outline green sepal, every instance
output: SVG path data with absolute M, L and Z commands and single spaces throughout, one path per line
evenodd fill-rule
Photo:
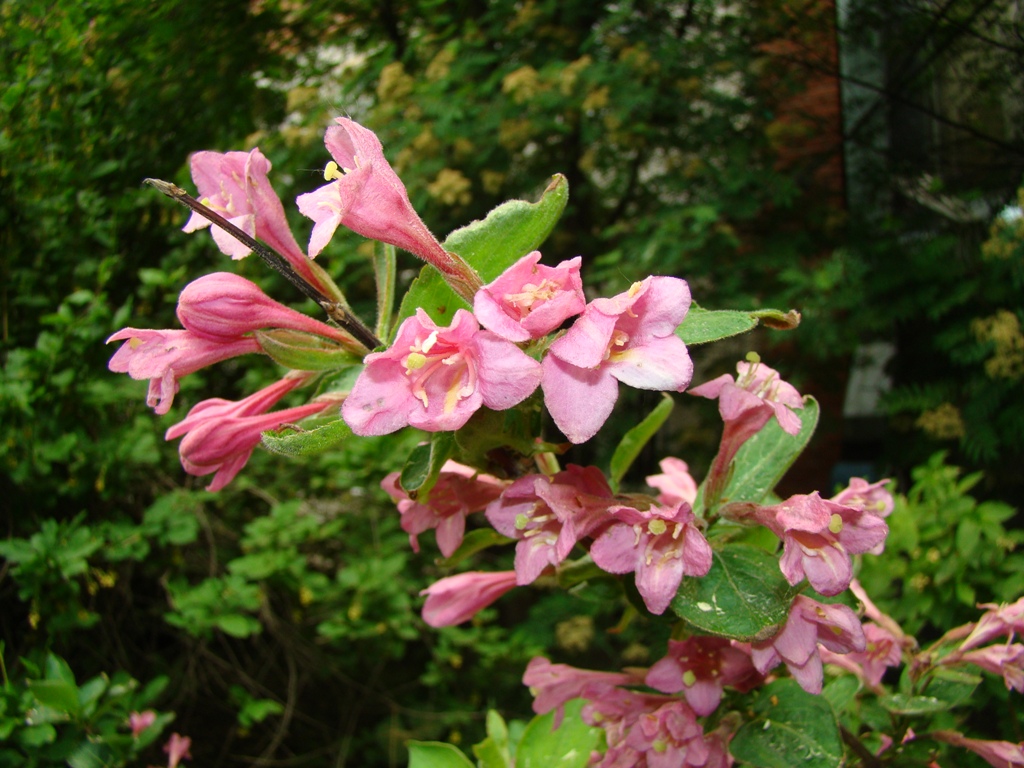
M 456 447 L 453 432 L 440 432 L 434 434 L 428 443 L 417 445 L 410 453 L 401 471 L 399 481 L 402 488 L 413 499 L 426 496 L 436 483 L 443 466 L 455 453 Z
M 533 718 L 524 731 L 516 752 L 516 768 L 586 768 L 593 750 L 602 748 L 604 742 L 604 733 L 602 729 L 586 725 L 581 716 L 581 710 L 586 702 L 582 699 L 574 699 L 564 704 L 564 718 L 557 729 L 553 729 L 555 711 Z
M 780 679 L 756 691 L 753 707 L 754 717 L 740 728 L 728 746 L 731 755 L 741 763 L 759 768 L 791 768 L 796 765 L 805 768 L 838 768 L 843 762 L 844 752 L 838 724 L 830 705 L 824 697 L 807 693 L 793 679 Z
M 362 363 L 362 357 L 348 350 L 331 340 L 311 333 L 287 329 L 256 330 L 256 338 L 262 350 L 276 362 L 287 368 L 304 371 L 322 371 L 335 370 Z
M 647 443 L 662 426 L 670 414 L 674 406 L 674 400 L 667 394 L 663 393 L 661 401 L 641 422 L 626 432 L 622 439 L 617 446 L 610 461 L 610 474 L 609 481 L 613 490 L 617 491 L 619 484 L 634 461 Z
M 762 549 L 746 545 L 733 544 L 713 553 L 713 563 L 707 575 L 697 578 L 685 578 L 670 605 L 675 614 L 703 633 L 744 641 L 758 641 L 774 636 L 787 619 L 791 604 L 798 591 L 787 582 L 779 570 L 778 559 Z
M 683 323 L 676 328 L 676 335 L 688 345 L 698 345 L 720 340 L 748 332 L 762 323 L 768 327 L 776 329 L 792 329 L 799 323 L 800 315 L 794 309 L 787 312 L 774 309 L 750 311 L 724 310 L 708 310 L 692 303 Z
M 484 283 L 492 281 L 524 255 L 538 248 L 552 231 L 568 201 L 568 184 L 564 176 L 556 174 L 536 204 L 520 200 L 507 201 L 490 212 L 487 217 L 452 232 L 444 242 L 444 248 L 459 255 L 477 271 Z M 428 265 L 423 268 L 401 302 L 396 326 L 421 307 L 440 326 L 449 326 L 457 308 L 469 309 L 469 305 L 450 288 L 436 269 Z
M 296 431 L 289 429 L 263 432 L 262 443 L 271 452 L 295 458 L 316 455 L 332 450 L 351 437 L 353 433 L 346 423 L 339 417 L 324 424 Z
M 408 741 L 407 745 L 409 756 L 408 768 L 475 768 L 472 762 L 457 748 L 450 744 L 439 742 L 428 742 Z

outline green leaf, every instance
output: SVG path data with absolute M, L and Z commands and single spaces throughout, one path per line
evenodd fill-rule
M 474 768 L 472 762 L 458 749 L 450 744 L 438 742 L 428 742 L 408 741 L 407 746 L 409 753 L 409 768 Z
M 329 371 L 360 364 L 363 359 L 340 346 L 335 342 L 314 334 L 288 329 L 256 330 L 256 338 L 263 351 L 277 363 L 289 369 L 305 371 Z
M 38 724 L 21 729 L 17 733 L 17 738 L 19 743 L 23 746 L 29 748 L 37 748 L 52 742 L 56 739 L 56 730 L 52 724 L 48 723 Z
M 504 536 L 491 527 L 474 529 L 466 533 L 460 546 L 451 556 L 441 561 L 438 566 L 446 569 L 454 567 L 464 560 L 485 549 L 495 546 L 509 544 L 515 540 Z
M 674 333 L 688 345 L 698 345 L 742 334 L 751 330 L 757 326 L 758 322 L 749 312 L 726 310 L 708 310 L 692 303 L 683 323 L 678 326 Z
M 622 479 L 643 448 L 664 423 L 670 414 L 674 406 L 674 402 L 671 396 L 663 393 L 661 402 L 638 424 L 632 428 L 625 434 L 615 450 L 610 463 L 610 481 L 613 489 L 617 489 Z
M 604 736 L 602 729 L 588 726 L 580 715 L 585 700 L 575 699 L 564 705 L 565 715 L 559 727 L 553 730 L 555 711 L 536 717 L 527 725 L 516 751 L 516 768 L 583 768 L 588 764 L 591 752 L 602 747 Z
M 250 636 L 259 632 L 261 628 L 259 621 L 251 617 L 238 614 L 226 614 L 228 615 L 218 616 L 213 620 L 213 624 L 226 634 L 238 638 L 245 638 Z
M 791 679 L 782 679 L 768 685 L 758 693 L 754 706 L 755 717 L 740 728 L 730 743 L 729 752 L 740 762 L 761 768 L 791 768 L 798 765 L 804 768 L 837 768 L 842 764 L 844 754 L 838 726 L 828 701 L 821 697 L 803 691 L 797 682 Z
M 494 209 L 481 221 L 476 221 L 451 233 L 443 244 L 446 249 L 459 255 L 477 271 L 484 283 L 492 281 L 520 258 L 539 247 L 551 232 L 564 209 L 568 199 L 568 185 L 564 176 L 556 175 L 535 204 L 520 200 L 511 200 Z M 438 325 L 449 325 L 456 309 L 469 307 L 445 282 L 437 270 L 428 265 L 421 272 L 408 291 L 400 306 L 398 322 L 414 314 L 417 308 L 423 308 Z
M 486 719 L 487 739 L 472 747 L 474 755 L 477 759 L 480 768 L 510 768 L 512 761 L 509 743 L 509 734 L 507 725 L 501 715 L 494 710 L 488 710 Z
M 902 693 L 893 694 L 879 697 L 879 703 L 887 710 L 896 714 L 907 715 L 919 715 L 944 711 L 950 708 L 950 704 L 934 696 L 915 696 Z
M 745 501 L 760 504 L 783 476 L 810 441 L 819 419 L 819 406 L 812 396 L 804 396 L 804 409 L 797 411 L 802 423 L 800 431 L 795 437 L 783 431 L 773 417 L 764 428 L 740 448 L 733 463 L 733 473 L 722 495 L 722 502 L 734 502 Z
M 443 466 L 455 453 L 456 445 L 453 433 L 441 432 L 433 435 L 430 442 L 416 446 L 411 452 L 402 469 L 399 480 L 401 486 L 413 499 L 420 494 L 428 494 L 435 484 Z
M 749 311 L 723 310 L 708 310 L 692 303 L 684 321 L 676 330 L 676 335 L 688 345 L 699 345 L 743 334 L 753 329 L 761 322 L 768 327 L 780 330 L 786 330 L 794 328 L 799 324 L 800 316 L 795 310 L 783 311 L 772 309 Z
M 71 768 L 108 768 L 122 763 L 117 754 L 111 747 L 105 744 L 86 740 L 80 743 L 67 758 L 67 765 Z
M 777 558 L 762 549 L 746 545 L 732 544 L 714 553 L 712 567 L 705 577 L 684 579 L 680 588 L 670 605 L 676 614 L 702 632 L 743 641 L 753 641 L 771 637 L 785 621 L 797 590 L 789 585 L 779 570 Z
M 271 452 L 295 458 L 320 454 L 335 448 L 352 436 L 351 430 L 343 420 L 339 418 L 322 426 L 300 431 L 284 430 L 264 432 L 262 436 L 263 445 Z
M 28 687 L 38 702 L 50 708 L 69 715 L 73 717 L 78 715 L 81 710 L 77 687 L 61 680 L 43 680 L 41 681 L 31 681 Z
M 51 653 L 47 655 L 45 663 L 45 680 L 60 681 L 74 687 L 76 684 L 75 676 L 69 665 L 65 660 Z
M 982 677 L 962 669 L 940 667 L 934 670 L 925 693 L 943 701 L 950 707 L 968 702 L 977 687 L 982 681 Z

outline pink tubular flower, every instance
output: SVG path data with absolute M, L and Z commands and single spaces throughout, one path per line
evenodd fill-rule
M 836 503 L 846 506 L 861 509 L 883 518 L 889 517 L 894 508 L 894 498 L 885 486 L 891 481 L 886 479 L 871 483 L 861 478 L 853 477 L 850 481 L 848 487 L 836 494 L 831 500 Z
M 335 119 L 338 125 L 327 128 L 325 143 L 334 160 L 324 173 L 327 185 L 297 198 L 298 210 L 315 222 L 309 246 L 310 257 L 315 257 L 327 245 L 338 226 L 342 225 L 365 237 L 394 245 L 412 253 L 438 269 L 442 274 L 467 287 L 469 301 L 480 286 L 479 277 L 463 260 L 445 250 L 427 228 L 411 205 L 406 188 L 385 158 L 380 141 L 372 131 L 347 118 Z
M 1012 689 L 1024 694 L 1024 644 L 1018 643 L 987 646 L 954 655 L 962 662 L 972 663 L 993 674 L 1002 676 L 1008 690 Z
M 561 709 L 565 703 L 575 698 L 597 699 L 618 685 L 640 685 L 643 681 L 633 674 L 626 672 L 615 673 L 580 669 L 563 664 L 554 664 L 544 657 L 534 657 L 528 664 L 523 677 L 523 683 L 528 686 L 534 698 L 533 709 L 536 714 L 544 714 L 557 708 L 555 728 L 565 713 Z
M 611 413 L 617 399 L 619 382 L 636 388 L 666 391 L 683 391 L 691 381 L 693 367 L 686 346 L 674 333 L 690 307 L 690 292 L 686 281 L 671 277 L 648 277 L 615 297 L 597 299 L 590 303 L 566 334 L 553 343 L 544 359 L 542 384 L 546 405 L 556 424 L 572 443 L 582 443 L 594 436 Z
M 576 257 L 553 268 L 539 264 L 541 253 L 534 250 L 514 264 L 495 280 L 478 291 L 474 298 L 474 313 L 482 325 L 503 338 L 516 343 L 539 338 L 559 327 L 563 321 L 582 312 L 586 304 L 580 274 L 581 257 Z
M 290 228 L 281 202 L 267 178 L 272 165 L 256 147 L 247 153 L 238 151 L 222 153 L 208 151 L 194 153 L 190 159 L 191 173 L 202 203 L 251 236 L 261 240 L 281 255 L 310 283 L 329 295 L 308 259 L 295 240 Z M 182 230 L 192 232 L 209 226 L 214 240 L 221 251 L 235 259 L 242 259 L 250 252 L 249 248 L 199 214 L 194 212 Z
M 198 476 L 216 473 L 207 490 L 216 491 L 227 485 L 246 464 L 254 449 L 261 441 L 262 432 L 277 428 L 283 424 L 297 421 L 320 412 L 332 404 L 328 401 L 315 402 L 270 413 L 265 413 L 286 394 L 304 382 L 307 376 L 285 378 L 237 402 L 216 398 L 203 401 L 192 408 L 185 419 L 167 430 L 165 438 L 169 440 L 185 435 L 179 449 L 182 466 L 190 474 Z
M 515 571 L 492 572 L 468 572 L 441 579 L 419 594 L 428 596 L 422 611 L 422 617 L 427 624 L 434 627 L 453 626 L 468 620 L 516 586 Z
M 381 486 L 395 501 L 402 518 L 401 526 L 409 535 L 411 548 L 419 553 L 418 535 L 432 528 L 436 529 L 436 537 L 439 549 L 445 557 L 450 557 L 460 545 L 464 537 L 466 515 L 482 510 L 499 496 L 507 483 L 489 475 L 479 473 L 474 469 L 450 460 L 444 465 L 436 483 L 427 496 L 412 500 L 399 483 L 400 472 L 391 473 L 382 481 Z
M 151 379 L 146 403 L 160 415 L 168 413 L 179 387 L 178 380 L 183 376 L 215 363 L 245 354 L 261 352 L 260 346 L 254 338 L 214 339 L 203 337 L 186 330 L 161 330 L 124 328 L 108 338 L 106 343 L 113 341 L 125 341 L 107 364 L 112 372 L 127 373 L 135 380 Z
M 882 545 L 888 533 L 888 527 L 880 517 L 865 511 L 821 499 L 818 492 L 807 495 L 797 495 L 775 506 L 754 508 L 748 517 L 772 530 L 783 542 L 784 550 L 779 566 L 790 584 L 795 585 L 805 577 L 814 589 L 826 596 L 837 595 L 849 586 L 853 575 L 850 555 L 873 551 Z
M 641 714 L 629 730 L 623 745 L 636 753 L 636 761 L 629 764 L 651 768 L 716 768 L 730 765 L 731 761 L 720 740 L 706 740 L 703 730 L 694 713 L 686 704 L 678 700 L 664 704 L 653 711 Z
M 698 490 L 697 483 L 688 471 L 688 464 L 679 458 L 667 457 L 658 462 L 663 473 L 646 477 L 647 484 L 661 491 L 658 497 L 659 503 L 665 506 L 675 506 L 681 502 L 685 502 L 691 505 L 695 502 Z
M 156 721 L 157 713 L 152 710 L 146 710 L 142 712 L 131 712 L 129 715 L 129 726 L 132 733 L 132 737 L 136 739 L 141 735 L 144 730 L 150 726 Z
M 556 565 L 564 560 L 577 542 L 589 534 L 606 516 L 606 512 L 614 497 L 601 471 L 598 468 L 570 465 L 550 479 L 542 475 L 529 475 L 515 480 L 486 510 L 487 519 L 499 533 L 520 540 L 516 547 L 515 570 L 520 585 L 532 583 L 548 565 Z
M 164 751 L 168 754 L 168 768 L 176 768 L 182 759 L 191 759 L 190 751 L 191 739 L 186 736 L 182 736 L 177 733 L 173 733 L 164 747 Z
M 202 277 L 189 283 L 180 294 L 177 309 L 177 315 L 183 326 L 194 334 L 216 340 L 232 339 L 264 328 L 282 328 L 307 332 L 336 341 L 351 349 L 367 352 L 364 347 L 343 331 L 283 305 L 268 296 L 254 283 L 234 273 L 216 272 Z
M 860 652 L 866 649 L 866 639 L 860 621 L 851 609 L 841 604 L 822 604 L 800 594 L 794 599 L 786 622 L 781 631 L 771 638 L 753 643 L 751 651 L 753 664 L 761 674 L 765 674 L 781 662 L 785 663 L 793 676 L 805 691 L 814 694 L 821 693 L 823 678 L 822 663 L 818 650 L 819 644 L 836 653 Z
M 722 638 L 706 636 L 696 636 L 683 641 L 669 640 L 667 655 L 654 664 L 647 673 L 645 681 L 647 685 L 664 693 L 674 693 L 683 692 L 687 702 L 698 716 L 710 715 L 719 706 L 725 685 L 747 688 L 756 680 L 761 680 L 760 676 L 754 668 L 749 655 Z
M 982 740 L 968 738 L 955 731 L 933 731 L 928 734 L 933 739 L 947 743 L 967 749 L 977 754 L 995 768 L 1021 768 L 1024 764 L 1024 743 L 1017 744 L 1006 741 Z
M 654 507 L 644 512 L 625 506 L 614 507 L 609 510 L 615 521 L 596 538 L 590 549 L 590 554 L 596 564 L 604 570 L 616 574 L 635 572 L 636 586 L 648 609 L 655 614 L 663 613 L 678 590 L 684 575 L 704 576 L 712 565 L 712 549 L 694 523 L 694 516 L 688 503 L 682 502 L 673 507 Z
M 959 649 L 964 651 L 983 645 L 1000 636 L 1005 636 L 1012 640 L 1016 634 L 1024 634 L 1024 596 L 1011 604 L 982 604 L 977 607 L 988 609 L 982 616 Z
M 718 499 L 728 477 L 728 469 L 740 447 L 760 430 L 774 415 L 783 430 L 792 435 L 798 434 L 802 421 L 790 408 L 803 408 L 803 401 L 796 389 L 782 380 L 774 369 L 757 361 L 737 363 L 738 377 L 734 380 L 732 376 L 725 374 L 690 390 L 690 394 L 718 400 L 720 413 L 724 421 L 724 428 L 718 453 L 709 471 L 706 483 L 705 499 L 712 503 Z
M 833 664 L 849 671 L 861 678 L 871 687 L 877 688 L 887 668 L 899 666 L 902 658 L 900 640 L 881 626 L 869 622 L 863 625 L 866 643 L 864 651 L 836 654 L 823 648 L 819 652 L 823 662 Z
M 457 310 L 450 327 L 438 327 L 421 308 L 403 322 L 390 349 L 365 357 L 366 367 L 359 376 L 342 408 L 342 415 L 355 434 L 363 436 L 388 434 L 408 425 L 428 431 L 452 431 L 462 427 L 482 404 L 496 411 L 511 408 L 529 396 L 538 386 L 541 366 L 511 343 L 481 329 L 472 314 L 464 310 Z

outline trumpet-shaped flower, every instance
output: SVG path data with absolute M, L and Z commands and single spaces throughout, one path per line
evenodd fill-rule
M 792 435 L 798 434 L 802 420 L 790 409 L 803 407 L 803 401 L 796 389 L 781 379 L 775 370 L 758 361 L 737 363 L 738 375 L 735 380 L 727 373 L 690 390 L 690 394 L 718 400 L 720 414 L 725 422 L 719 449 L 706 478 L 705 498 L 708 503 L 715 503 L 724 489 L 728 476 L 728 469 L 740 447 L 758 432 L 774 416 L 784 431 Z
M 647 484 L 659 490 L 658 501 L 662 506 L 676 506 L 682 501 L 692 505 L 696 499 L 698 491 L 698 485 L 688 471 L 688 464 L 679 458 L 667 457 L 658 462 L 663 473 L 646 477 Z
M 542 337 L 560 326 L 565 320 L 582 312 L 586 304 L 580 274 L 581 257 L 576 257 L 553 268 L 540 264 L 541 252 L 535 251 L 523 257 L 495 280 L 478 291 L 474 298 L 474 312 L 481 325 L 509 341 L 524 342 Z
M 535 390 L 540 380 L 540 365 L 511 343 L 481 329 L 472 314 L 464 310 L 457 310 L 450 326 L 438 327 L 422 309 L 402 322 L 391 349 L 365 357 L 366 366 L 357 379 L 342 409 L 343 418 L 357 435 L 384 435 L 409 425 L 429 431 L 449 431 L 459 429 L 482 404 L 495 410 L 505 410 L 521 402 Z
M 413 208 L 404 185 L 385 158 L 380 141 L 372 131 L 347 118 L 336 118 L 337 125 L 327 128 L 325 143 L 334 160 L 328 166 L 324 176 L 329 184 L 297 198 L 298 210 L 315 222 L 309 245 L 310 256 L 315 257 L 327 245 L 338 226 L 342 225 L 365 237 L 394 245 L 410 252 L 437 268 L 442 274 L 467 287 L 469 301 L 480 286 L 479 277 L 463 260 L 446 250 L 428 229 Z
M 891 514 L 894 508 L 894 498 L 886 487 L 890 480 L 886 479 L 871 483 L 862 478 L 854 477 L 850 481 L 847 487 L 831 498 L 833 502 L 846 506 L 861 509 L 884 518 Z
M 955 731 L 930 731 L 929 736 L 934 739 L 970 750 L 984 759 L 988 763 L 996 768 L 1024 768 L 1024 743 L 1016 743 L 998 740 L 984 740 L 968 738 Z
M 993 674 L 1002 676 L 1008 690 L 1012 689 L 1024 694 L 1024 644 L 1018 643 L 1008 643 L 988 646 L 971 650 L 951 656 L 965 662 L 971 663 Z
M 879 517 L 863 510 L 822 499 L 818 492 L 807 495 L 796 495 L 777 505 L 765 507 L 754 507 L 749 517 L 773 531 L 783 542 L 784 551 L 780 561 L 780 567 L 790 584 L 796 585 L 806 576 L 811 586 L 823 595 L 836 595 L 848 588 L 853 576 L 851 555 L 869 552 L 882 546 L 889 531 L 886 523 Z
M 655 614 L 662 614 L 678 590 L 684 576 L 704 576 L 712 565 L 712 549 L 694 523 L 694 516 L 688 503 L 682 502 L 672 507 L 654 507 L 644 512 L 623 505 L 609 509 L 614 521 L 594 540 L 589 552 L 596 564 L 604 570 L 618 574 L 635 572 L 636 586 L 648 609 Z
M 449 460 L 443 467 L 434 486 L 426 497 L 421 496 L 413 501 L 399 483 L 400 472 L 390 473 L 381 483 L 382 488 L 395 500 L 401 516 L 403 530 L 408 533 L 413 550 L 419 552 L 418 535 L 430 529 L 436 529 L 436 537 L 439 549 L 445 557 L 451 556 L 462 542 L 465 530 L 465 521 L 468 514 L 482 510 L 491 502 L 498 498 L 507 483 L 489 475 L 479 473 L 473 468 Z
M 245 354 L 261 352 L 260 345 L 252 337 L 212 338 L 198 335 L 187 330 L 163 330 L 124 328 L 108 338 L 106 342 L 125 341 L 107 364 L 112 372 L 127 373 L 135 380 L 150 379 L 146 403 L 161 415 L 168 413 L 179 387 L 178 381 L 181 377 L 215 363 Z
M 523 683 L 528 686 L 534 698 L 533 709 L 536 714 L 544 714 L 555 709 L 559 710 L 556 716 L 555 728 L 564 714 L 562 710 L 563 705 L 574 698 L 596 699 L 617 686 L 639 685 L 644 681 L 636 675 L 628 672 L 606 672 L 575 668 L 564 664 L 554 664 L 544 657 L 534 657 L 528 664 L 523 677 Z
M 745 690 L 763 680 L 753 666 L 749 654 L 731 644 L 728 639 L 706 636 L 695 636 L 684 641 L 669 640 L 667 655 L 654 664 L 647 673 L 645 681 L 648 686 L 665 693 L 683 692 L 687 702 L 697 715 L 704 716 L 711 714 L 719 705 L 725 685 L 734 686 Z
M 516 586 L 515 571 L 492 572 L 468 572 L 441 579 L 419 594 L 428 596 L 422 611 L 422 617 L 427 624 L 434 627 L 453 626 L 468 620 Z
M 200 201 L 250 236 L 261 240 L 282 256 L 311 284 L 327 296 L 333 293 L 296 241 L 287 221 L 282 203 L 267 178 L 272 165 L 256 147 L 247 153 L 238 151 L 223 153 L 208 151 L 194 153 L 190 159 L 191 174 L 199 192 Z M 214 240 L 220 250 L 235 259 L 243 258 L 251 252 L 248 247 L 195 211 L 183 228 L 186 233 L 209 227 Z
M 898 666 L 902 659 L 900 640 L 887 630 L 869 621 L 863 625 L 866 643 L 864 651 L 836 654 L 826 649 L 818 650 L 823 662 L 833 664 L 852 672 L 873 687 L 878 687 L 887 668 Z
M 366 351 L 364 347 L 343 331 L 283 305 L 267 296 L 255 283 L 232 273 L 218 272 L 206 275 L 188 284 L 180 294 L 177 309 L 177 316 L 185 328 L 195 334 L 217 340 L 233 339 L 260 329 L 281 328 L 307 332 L 337 341 L 350 349 Z
M 983 645 L 1000 636 L 1005 636 L 1011 639 L 1016 635 L 1024 634 L 1024 596 L 1011 604 L 982 604 L 977 607 L 987 609 L 963 643 L 959 649 L 964 651 Z
M 776 635 L 765 640 L 752 642 L 752 663 L 762 675 L 783 661 L 793 676 L 805 691 L 814 694 L 821 693 L 823 678 L 822 662 L 818 649 L 818 644 L 835 653 L 862 652 L 866 647 L 866 639 L 860 621 L 850 608 L 841 604 L 822 604 L 800 594 L 794 599 L 785 625 Z
M 544 359 L 542 384 L 546 406 L 559 428 L 573 443 L 581 443 L 595 435 L 611 413 L 617 399 L 619 382 L 638 388 L 665 391 L 683 391 L 691 380 L 693 368 L 686 346 L 674 333 L 690 307 L 690 291 L 685 281 L 670 277 L 648 277 L 615 297 L 597 299 L 590 303 L 566 334 L 553 343 Z
M 276 428 L 283 424 L 297 421 L 320 412 L 331 405 L 331 401 L 319 401 L 270 413 L 266 412 L 287 393 L 303 383 L 309 376 L 289 376 L 237 402 L 216 398 L 202 401 L 191 409 L 185 419 L 167 430 L 165 438 L 169 440 L 184 436 L 179 451 L 182 466 L 189 474 L 200 476 L 216 473 L 207 490 L 216 491 L 227 485 L 242 469 L 261 440 L 262 432 Z
M 607 517 L 606 512 L 614 497 L 602 473 L 596 468 L 570 465 L 550 479 L 543 475 L 529 475 L 518 479 L 505 489 L 500 498 L 488 505 L 486 515 L 489 522 L 502 534 L 519 540 L 516 548 L 515 571 L 521 585 L 532 583 L 548 565 L 556 565 L 564 560 L 577 542 L 589 534 Z

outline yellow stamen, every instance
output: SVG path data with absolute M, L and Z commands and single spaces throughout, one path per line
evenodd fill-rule
M 649 521 L 648 526 L 648 531 L 654 535 L 661 535 L 667 530 L 667 526 L 664 520 L 656 518 Z
M 829 531 L 836 535 L 837 535 L 843 530 L 843 522 L 842 517 L 836 513 L 831 515 L 828 527 Z
M 344 174 L 341 170 L 336 162 L 332 160 L 327 163 L 324 172 L 324 177 L 326 181 L 331 181 L 342 178 Z

